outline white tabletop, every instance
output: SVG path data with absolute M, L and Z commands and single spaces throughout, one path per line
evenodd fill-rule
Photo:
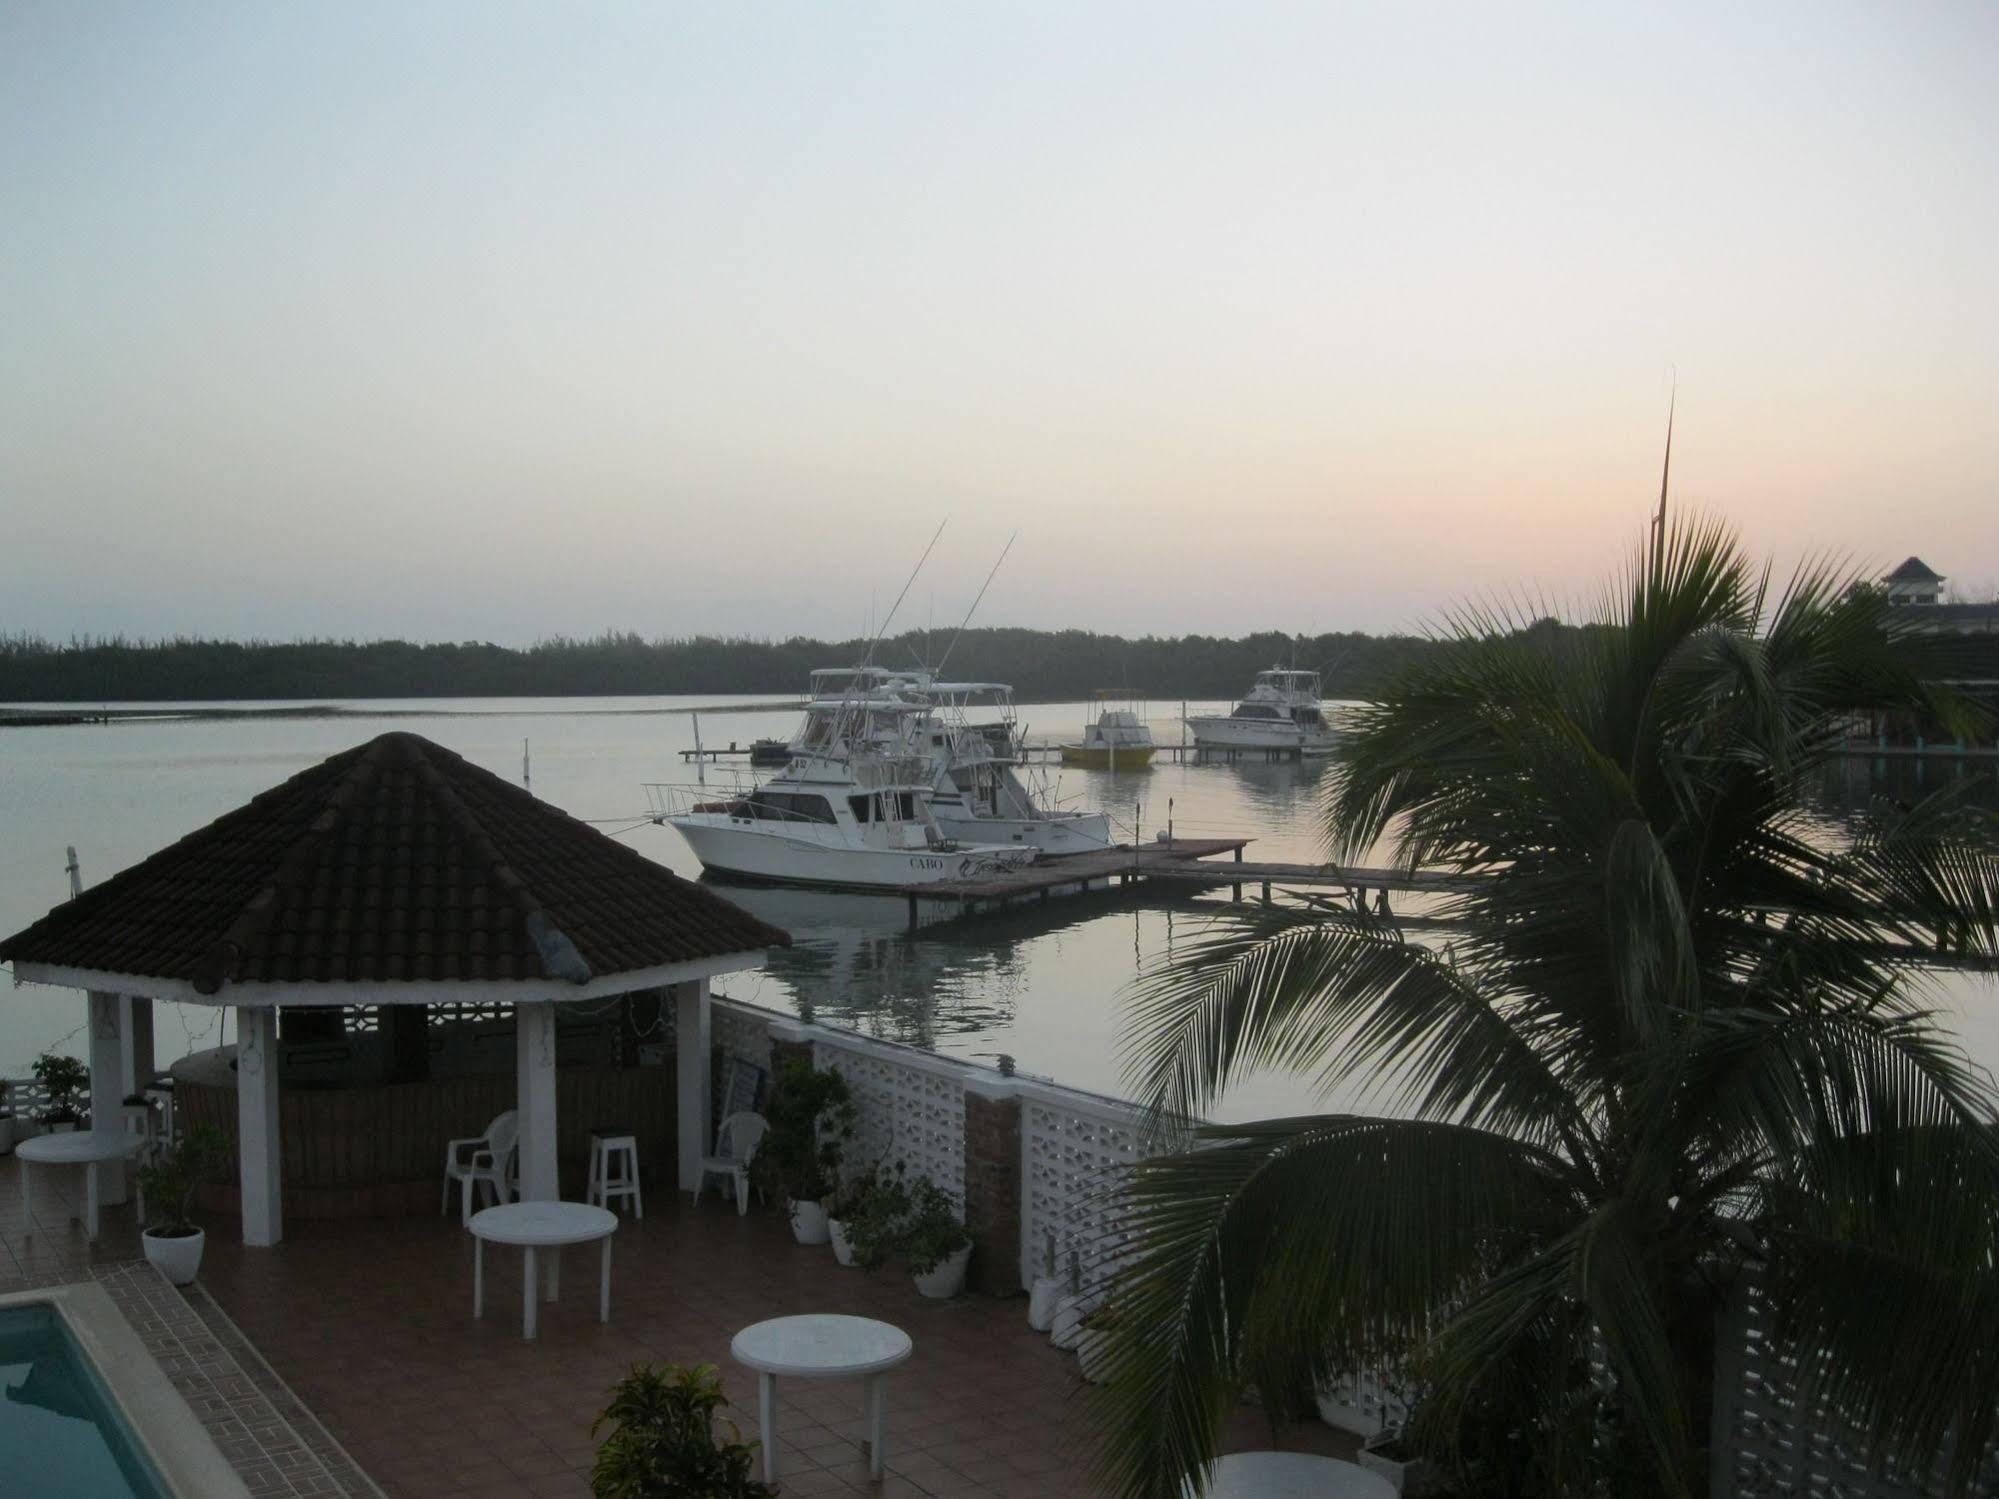
M 1205 1499 L 1397 1499 L 1396 1491 L 1389 1479 L 1350 1462 L 1309 1454 L 1290 1452 L 1262 1451 L 1227 1455 L 1216 1463 Z
M 63 1132 L 42 1135 L 18 1142 L 15 1149 L 17 1155 L 33 1162 L 81 1164 L 112 1160 L 131 1155 L 145 1146 L 145 1137 L 119 1129 Z
M 572 1245 L 606 1237 L 617 1231 L 618 1219 L 614 1213 L 593 1205 L 563 1201 L 529 1201 L 509 1203 L 487 1208 L 472 1215 L 468 1227 L 476 1237 L 495 1243 L 538 1247 Z
M 905 1332 L 889 1324 L 868 1318 L 831 1314 L 811 1314 L 778 1318 L 754 1324 L 736 1333 L 731 1346 L 732 1357 L 754 1370 L 777 1375 L 854 1375 L 872 1373 L 894 1366 L 910 1358 L 914 1344 Z

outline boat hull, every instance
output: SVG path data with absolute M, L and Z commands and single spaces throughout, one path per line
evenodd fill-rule
M 1059 747 L 1063 764 L 1083 768 L 1107 770 L 1113 768 L 1113 751 L 1103 747 L 1065 744 Z M 1150 767 L 1157 746 L 1143 745 L 1139 746 L 1121 746 L 1114 753 L 1114 768 L 1136 770 Z
M 932 813 L 944 834 L 965 844 L 1023 846 L 1036 849 L 1045 857 L 1101 850 L 1112 846 L 1108 817 L 1102 814 L 1026 819 L 971 817 L 933 800 Z
M 1193 734 L 1196 746 L 1204 749 L 1259 750 L 1303 752 L 1307 736 L 1298 724 L 1282 720 L 1250 719 L 1218 716 L 1190 718 L 1186 721 Z
M 769 883 L 840 889 L 902 889 L 912 886 L 981 877 L 1020 867 L 1032 861 L 1040 851 L 1032 846 L 964 845 L 952 850 L 859 848 L 806 837 L 788 836 L 728 819 L 694 815 L 666 819 L 681 833 L 705 869 L 716 874 Z

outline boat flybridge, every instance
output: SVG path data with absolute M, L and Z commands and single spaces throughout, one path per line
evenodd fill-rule
M 1021 777 L 1017 717 L 1008 684 L 929 681 L 919 690 L 934 704 L 931 716 L 916 727 L 933 762 L 931 805 L 941 827 L 952 836 L 984 842 L 1003 842 L 1037 847 L 1045 857 L 1113 847 L 1108 815 L 1050 808 L 1039 803 Z
M 1030 844 L 965 842 L 946 833 L 931 810 L 930 758 L 908 751 L 917 723 L 932 711 L 929 702 L 884 691 L 809 704 L 806 721 L 791 742 L 792 757 L 782 770 L 755 786 L 718 796 L 715 787 L 648 785 L 654 820 L 676 827 L 708 872 L 774 883 L 853 889 L 892 889 L 997 874 L 1029 864 L 1040 851 Z
M 1198 748 L 1235 751 L 1260 750 L 1309 755 L 1331 754 L 1339 737 L 1324 715 L 1320 673 L 1278 666 L 1258 673 L 1255 682 L 1229 715 L 1192 716 L 1186 720 Z

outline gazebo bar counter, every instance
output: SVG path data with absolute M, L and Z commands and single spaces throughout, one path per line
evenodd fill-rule
M 175 1068 L 178 1119 L 219 1123 L 236 1147 L 234 1196 L 248 1245 L 279 1243 L 286 1211 L 314 1217 L 437 1209 L 445 1140 L 479 1133 L 504 1108 L 519 1111 L 519 1192 L 528 1201 L 560 1197 L 562 1159 L 576 1164 L 570 1190 L 580 1197 L 587 1130 L 612 1121 L 636 1133 L 650 1169 L 670 1159 L 680 1186 L 693 1188 L 711 1127 L 709 985 L 714 975 L 756 966 L 789 936 L 443 747 L 413 734 L 389 733 L 320 763 L 70 901 L 0 945 L 17 981 L 67 985 L 89 994 L 93 1115 L 106 1118 L 152 1075 L 150 1001 L 160 999 L 236 1008 L 237 1047 L 190 1056 Z

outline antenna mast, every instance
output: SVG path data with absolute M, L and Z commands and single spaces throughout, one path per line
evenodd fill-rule
M 1003 563 L 1018 535 L 1017 530 L 1009 539 L 974 599 L 964 619 L 935 669 L 941 675 L 942 669 L 977 609 L 998 570 Z
M 899 607 L 948 523 L 948 518 L 941 522 L 891 608 L 875 631 L 861 664 L 865 666 L 871 663 L 876 649 Z

